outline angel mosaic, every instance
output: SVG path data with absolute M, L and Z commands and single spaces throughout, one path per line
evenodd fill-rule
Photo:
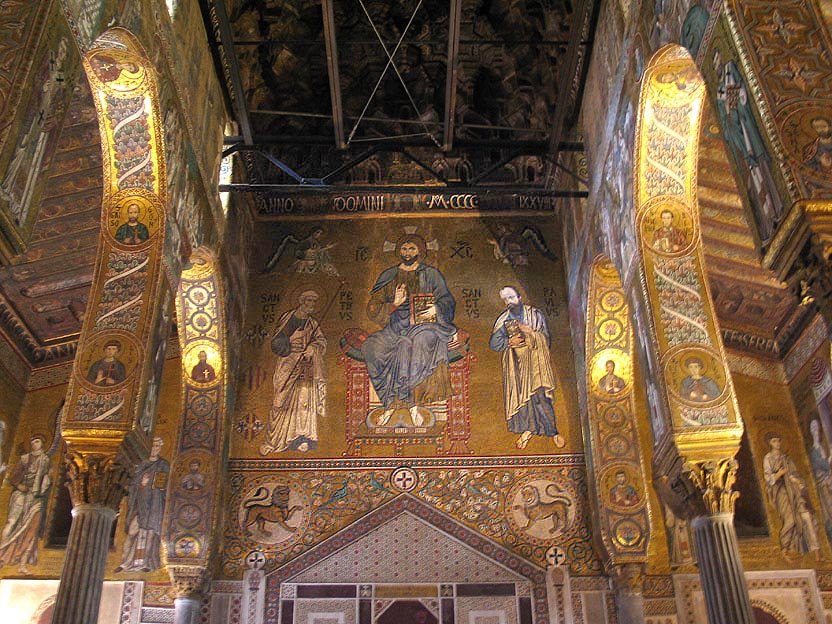
M 339 272 L 333 264 L 330 254 L 330 250 L 335 247 L 336 243 L 325 244 L 322 239 L 324 231 L 321 227 L 314 227 L 305 238 L 299 239 L 288 233 L 280 242 L 276 250 L 267 261 L 264 271 L 267 273 L 273 271 L 289 247 L 293 246 L 295 259 L 288 270 L 293 273 L 308 274 L 314 274 L 319 273 L 330 276 L 339 277 Z
M 495 237 L 487 240 L 493 247 L 494 258 L 514 268 L 521 266 L 528 266 L 533 249 L 537 250 L 540 255 L 552 262 L 556 262 L 558 258 L 550 249 L 542 233 L 537 228 L 527 225 L 520 228 L 498 223 L 495 227 Z

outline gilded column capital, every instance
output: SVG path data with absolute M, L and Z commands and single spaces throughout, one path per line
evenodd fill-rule
M 176 589 L 176 594 L 177 598 L 182 598 L 201 599 L 205 594 L 206 589 L 210 579 L 210 575 L 208 569 L 202 566 L 176 565 L 174 566 L 168 566 L 168 571 L 171 582 Z
M 67 466 L 68 486 L 73 506 L 88 504 L 104 505 L 117 512 L 121 501 L 126 492 L 133 468 L 116 453 L 86 452 L 71 448 L 64 457 Z
M 677 455 L 674 462 L 664 464 L 655 474 L 662 475 L 653 482 L 664 504 L 668 505 L 676 516 L 690 520 L 694 517 L 722 513 L 734 513 L 735 502 L 739 495 L 734 489 L 738 464 L 732 453 L 723 457 L 698 460 L 689 460 Z
M 740 496 L 734 489 L 738 464 L 733 456 L 715 460 L 692 462 L 686 462 L 685 468 L 701 495 L 706 513 L 713 515 L 719 513 L 734 513 L 736 499 Z

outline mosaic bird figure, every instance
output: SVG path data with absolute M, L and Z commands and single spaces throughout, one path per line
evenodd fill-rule
M 343 499 L 347 496 L 348 492 L 348 480 L 344 480 L 342 483 L 342 487 L 334 491 L 327 501 L 324 502 L 321 506 L 322 508 L 339 500 Z
M 369 479 L 369 483 L 372 488 L 379 491 L 386 491 L 386 486 L 380 481 L 375 478 L 375 475 L 371 475 Z
M 468 491 L 478 496 L 485 496 L 485 495 L 481 490 L 474 486 L 469 483 L 465 486 Z

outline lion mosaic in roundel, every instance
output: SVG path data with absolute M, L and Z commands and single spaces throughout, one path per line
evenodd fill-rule
M 238 513 L 239 521 L 244 534 L 258 543 L 276 545 L 295 539 L 303 533 L 308 519 L 307 502 L 297 489 L 288 483 L 271 480 L 258 484 L 252 485 L 242 500 Z
M 549 541 L 562 535 L 573 525 L 576 514 L 576 505 L 572 494 L 559 484 L 548 479 L 538 478 L 521 483 L 508 498 L 510 522 L 515 529 L 536 540 Z

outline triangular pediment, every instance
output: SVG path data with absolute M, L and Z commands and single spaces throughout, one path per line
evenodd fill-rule
M 370 513 L 271 574 L 273 581 L 300 583 L 364 583 L 511 582 L 529 580 L 542 582 L 544 571 L 515 555 L 503 547 L 409 495 L 402 495 Z

